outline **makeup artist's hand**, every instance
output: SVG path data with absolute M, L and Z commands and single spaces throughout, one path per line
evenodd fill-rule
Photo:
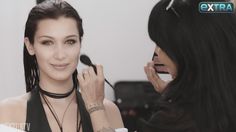
M 103 104 L 104 96 L 104 80 L 105 80 L 103 72 L 103 67 L 100 65 L 96 65 L 97 71 L 97 75 L 94 70 L 91 66 L 87 69 L 85 69 L 81 72 L 83 73 L 79 73 L 78 78 L 81 91 L 81 94 L 86 106 L 93 104 Z
M 168 83 L 168 82 L 165 81 L 161 79 L 157 73 L 156 72 L 154 68 L 154 62 L 152 61 L 150 62 L 148 62 L 146 66 L 145 65 L 144 70 L 146 74 L 148 79 L 154 87 L 157 92 L 162 93 L 163 91 L 166 87 Z
M 119 110 L 116 105 L 112 102 L 106 99 L 104 99 L 104 86 L 105 78 L 103 72 L 103 67 L 100 65 L 96 65 L 97 75 L 95 72 L 92 66 L 87 69 L 83 70 L 83 72 L 78 75 L 78 78 L 81 91 L 80 90 L 83 100 L 84 100 L 87 111 L 89 113 L 94 131 L 99 132 L 115 132 L 114 128 L 122 128 L 124 127 L 121 116 Z

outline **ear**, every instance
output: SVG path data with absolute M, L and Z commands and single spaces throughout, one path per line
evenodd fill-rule
M 26 47 L 28 52 L 30 55 L 34 55 L 35 53 L 34 49 L 33 44 L 31 44 L 28 37 L 25 37 L 24 39 L 24 43 Z

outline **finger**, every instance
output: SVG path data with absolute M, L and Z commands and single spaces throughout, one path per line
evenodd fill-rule
M 84 87 L 81 85 L 83 85 L 85 80 L 84 81 L 83 73 L 79 73 L 77 77 L 79 82 L 79 86 L 80 84 L 79 88 L 81 89 L 82 92 Z
M 82 73 L 79 73 L 77 77 L 77 78 L 80 83 L 84 82 L 84 78 Z
M 160 84 L 158 84 L 160 79 L 160 78 L 158 74 L 156 73 L 154 68 L 152 67 L 148 67 L 148 73 L 150 77 L 149 77 L 153 84 L 158 85 Z
M 151 68 L 150 66 L 149 70 L 150 68 L 150 72 L 151 76 L 155 83 L 157 83 L 158 86 L 160 78 L 159 75 L 155 72 L 154 68 Z
M 148 80 L 154 85 L 155 83 L 155 79 L 154 81 L 153 76 L 151 72 L 150 67 L 147 67 L 146 65 L 145 69 Z
M 147 66 L 150 67 L 154 67 L 154 63 L 155 62 L 151 61 L 147 63 Z
M 90 76 L 92 77 L 96 77 L 96 74 L 92 66 L 90 66 L 88 70 Z
M 149 70 L 147 65 L 146 67 L 145 65 L 144 70 L 149 81 L 151 81 L 151 75 L 149 71 L 147 70 Z
M 151 76 L 154 78 L 156 78 L 160 79 L 159 75 L 157 73 L 154 68 L 155 67 L 149 67 Z
M 161 83 L 165 82 L 165 81 L 161 79 L 159 75 L 156 73 L 154 69 L 151 69 L 151 73 L 153 77 L 154 80 L 160 84 Z
M 148 73 L 148 67 L 146 66 L 145 65 L 144 70 L 146 75 L 149 80 L 149 76 L 150 76 Z
M 144 70 L 147 77 L 147 66 L 144 66 Z
M 148 70 L 148 67 L 153 67 L 154 69 L 154 63 L 155 62 L 152 61 L 148 62 L 146 66 L 146 70 Z
M 89 78 L 89 73 L 87 69 L 84 69 L 82 73 L 83 73 L 83 76 L 84 80 L 90 79 Z
M 104 78 L 103 70 L 103 66 L 101 65 L 96 65 L 97 71 L 97 76 L 101 78 Z
M 162 80 L 158 74 L 157 75 L 154 69 L 151 69 L 152 77 L 154 81 L 152 82 L 156 84 L 155 85 L 158 91 L 160 92 L 166 87 L 167 83 L 166 81 Z

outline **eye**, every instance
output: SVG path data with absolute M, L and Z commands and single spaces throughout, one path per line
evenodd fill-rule
M 77 41 L 73 39 L 70 39 L 66 41 L 66 44 L 72 45 L 76 43 Z
M 41 42 L 43 45 L 52 45 L 53 43 L 53 42 L 49 40 L 45 40 Z

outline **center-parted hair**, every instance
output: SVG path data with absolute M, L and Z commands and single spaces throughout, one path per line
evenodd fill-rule
M 32 8 L 28 16 L 25 27 L 25 33 L 24 37 L 28 37 L 31 44 L 34 44 L 34 39 L 36 31 L 38 27 L 38 23 L 42 20 L 47 19 L 57 19 L 61 17 L 71 18 L 75 20 L 77 24 L 77 28 L 79 33 L 80 40 L 80 42 L 83 35 L 83 33 L 82 20 L 77 12 L 71 5 L 64 1 L 60 0 L 47 0 Z M 24 59 L 24 69 L 25 73 L 26 91 L 27 92 L 31 91 L 39 82 L 39 70 L 37 65 L 37 61 L 35 55 L 31 56 L 28 52 L 25 45 L 24 46 L 24 51 L 23 49 L 24 55 L 23 53 Z M 73 80 L 76 86 L 77 86 L 77 69 L 73 74 Z
M 161 0 L 152 10 L 149 19 L 148 28 L 149 36 L 171 59 L 177 66 L 177 76 L 173 81 L 169 83 L 162 96 L 160 101 L 160 105 L 164 105 L 167 109 L 172 109 L 174 103 L 173 112 L 176 107 L 181 108 L 191 116 L 192 120 L 186 120 L 186 123 L 192 122 L 200 132 L 229 132 L 236 131 L 236 15 L 232 13 L 213 14 L 209 13 L 199 13 L 198 8 L 198 3 L 204 0 Z M 171 111 L 164 111 L 159 116 L 165 118 L 166 123 L 180 119 L 180 115 L 176 112 L 176 116 L 171 115 Z M 222 0 L 210 0 L 211 2 L 215 1 L 220 2 L 227 2 Z M 155 120 L 160 123 L 163 122 L 158 119 Z M 169 104 L 168 99 L 173 102 Z M 180 127 L 184 127 L 183 123 Z

